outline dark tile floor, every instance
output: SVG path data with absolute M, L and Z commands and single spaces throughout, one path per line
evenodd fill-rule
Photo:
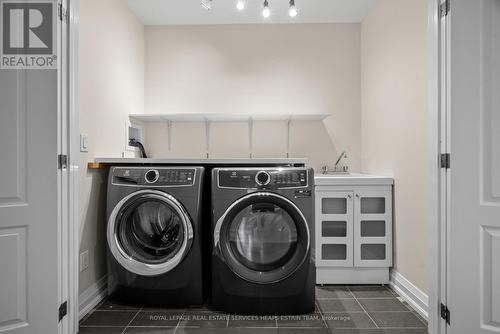
M 85 334 L 103 333 L 180 334 L 211 333 L 224 334 L 228 333 L 245 334 L 330 334 L 427 334 L 427 323 L 423 318 L 389 288 L 384 286 L 318 286 L 316 296 L 316 311 L 312 314 L 300 316 L 246 316 L 230 315 L 214 311 L 206 307 L 179 309 L 161 309 L 117 304 L 107 300 L 101 303 L 81 321 L 79 333 Z

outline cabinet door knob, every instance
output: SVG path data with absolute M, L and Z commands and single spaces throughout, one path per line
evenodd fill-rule
M 351 199 L 349 198 L 352 198 L 352 196 L 353 195 L 349 194 L 348 193 L 347 198 Z
M 355 195 L 357 196 L 355 197 L 360 198 L 360 195 L 358 194 Z

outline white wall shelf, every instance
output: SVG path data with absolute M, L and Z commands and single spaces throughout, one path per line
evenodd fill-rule
M 279 121 L 286 122 L 286 157 L 290 157 L 290 123 L 293 121 L 322 121 L 332 115 L 325 113 L 271 113 L 235 114 L 223 114 L 209 113 L 205 114 L 193 113 L 166 113 L 162 114 L 129 114 L 130 122 L 143 123 L 166 123 L 168 134 L 168 146 L 170 151 L 171 145 L 171 129 L 172 123 L 179 122 L 199 122 L 205 124 L 205 134 L 206 158 L 210 157 L 209 150 L 210 152 L 210 124 L 214 122 L 244 122 L 248 124 L 249 144 L 249 157 L 253 158 L 253 123 L 257 121 Z
M 242 114 L 223 114 L 209 113 L 205 114 L 191 113 L 166 113 L 162 114 L 129 114 L 130 119 L 146 123 L 163 122 L 227 122 L 238 122 L 259 121 L 321 121 L 330 116 L 330 114 L 324 113 L 293 113 L 288 114 L 284 113 L 264 113 Z

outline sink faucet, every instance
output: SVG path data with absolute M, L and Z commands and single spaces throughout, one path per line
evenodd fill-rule
M 347 157 L 347 152 L 345 151 L 343 151 L 338 158 L 333 168 L 332 173 L 349 173 L 349 168 L 347 165 L 341 164 L 342 159 L 346 159 Z M 322 173 L 325 174 L 329 174 L 330 172 L 328 166 L 323 166 L 322 169 Z M 340 168 L 339 165 L 342 165 Z
M 342 159 L 347 158 L 347 154 L 346 151 L 343 151 L 338 158 L 334 166 L 334 170 L 337 170 L 337 168 Z

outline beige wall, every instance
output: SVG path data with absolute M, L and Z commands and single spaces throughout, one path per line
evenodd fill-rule
M 361 106 L 360 59 L 360 24 L 306 24 L 302 25 L 245 25 L 146 27 L 145 104 L 147 113 L 267 113 L 302 113 L 306 112 L 327 113 L 333 115 L 323 122 L 291 123 L 291 155 L 295 157 L 309 157 L 312 166 L 318 169 L 325 164 L 332 165 L 339 151 L 346 150 L 349 154 L 349 162 L 354 170 L 359 170 L 361 158 L 360 110 Z M 165 125 L 157 124 L 148 127 L 146 142 L 151 156 L 177 156 L 202 157 L 205 152 L 203 124 L 174 124 L 172 135 L 172 151 L 167 150 Z M 248 130 L 245 124 L 228 124 L 214 124 L 211 130 L 210 154 L 214 157 L 248 157 Z M 284 123 L 258 122 L 254 128 L 254 157 L 286 156 L 286 130 Z
M 89 135 L 89 153 L 81 153 L 80 173 L 80 251 L 89 250 L 89 268 L 80 273 L 80 292 L 84 291 L 106 273 L 105 235 L 106 183 L 106 172 L 87 170 L 86 164 L 96 156 L 117 156 L 126 150 L 126 124 L 129 113 L 141 113 L 144 108 L 144 28 L 128 7 L 125 0 L 82 0 L 80 10 L 80 131 Z
M 426 76 L 426 0 L 380 0 L 362 24 L 283 25 L 159 27 L 143 27 L 127 7 L 124 0 L 81 0 L 80 122 L 81 132 L 89 134 L 91 151 L 82 155 L 80 192 L 81 250 L 90 250 L 90 268 L 80 274 L 80 292 L 84 290 L 105 274 L 105 173 L 86 170 L 86 163 L 96 156 L 116 156 L 125 151 L 125 129 L 128 113 L 156 113 L 176 112 L 197 113 L 263 113 L 324 112 L 333 115 L 323 122 L 293 122 L 291 128 L 291 156 L 308 157 L 316 170 L 326 164 L 332 165 L 339 151 L 346 150 L 349 154 L 349 163 L 354 171 L 394 176 L 395 180 L 395 268 L 423 291 L 427 291 L 427 271 Z M 205 153 L 205 136 L 203 124 L 176 122 L 173 126 L 171 150 L 167 146 L 166 124 L 147 125 L 146 145 L 150 155 L 157 157 L 203 157 Z M 225 123 L 212 125 L 210 148 L 211 157 L 248 157 L 248 130 L 244 123 Z M 254 127 L 254 156 L 261 157 L 285 156 L 285 122 L 257 122 Z
M 361 54 L 362 68 L 362 172 L 393 176 L 395 180 L 395 269 L 422 290 L 428 292 L 427 271 L 428 228 L 427 213 L 427 158 L 427 41 L 426 37 L 427 21 L 427 0 L 379 0 L 362 24 L 361 37 L 362 50 Z

